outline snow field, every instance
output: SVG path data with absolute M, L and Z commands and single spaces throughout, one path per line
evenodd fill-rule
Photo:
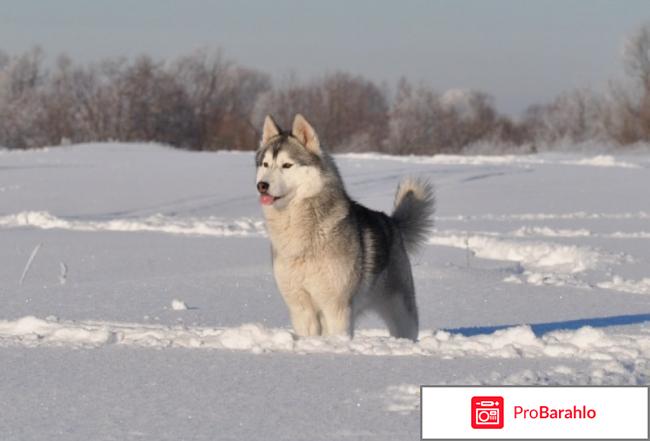
M 336 158 L 350 194 L 369 207 L 389 212 L 397 182 L 408 174 L 430 178 L 437 188 L 436 226 L 426 246 L 412 258 L 421 323 L 419 342 L 391 339 L 376 317 L 363 317 L 354 338 L 297 338 L 290 328 L 288 315 L 273 282 L 267 239 L 255 195 L 251 153 L 189 153 L 153 145 L 97 144 L 0 154 L 0 367 L 0 435 L 6 440 L 169 439 L 256 439 L 261 432 L 274 439 L 417 439 L 419 431 L 419 384 L 649 384 L 650 375 L 650 212 L 645 189 L 650 188 L 650 155 L 587 155 L 387 157 L 373 154 L 340 155 Z

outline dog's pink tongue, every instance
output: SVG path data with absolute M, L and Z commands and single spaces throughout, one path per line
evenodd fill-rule
M 260 203 L 263 205 L 271 205 L 274 201 L 274 197 L 270 195 L 266 194 L 264 194 L 260 196 Z

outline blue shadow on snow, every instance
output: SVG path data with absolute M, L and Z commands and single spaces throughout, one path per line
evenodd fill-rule
M 533 324 L 529 325 L 536 336 L 539 337 L 551 332 L 559 330 L 574 330 L 586 326 L 597 328 L 602 328 L 614 326 L 631 325 L 650 322 L 650 314 L 644 314 L 622 315 L 617 316 L 601 317 L 552 322 Z M 490 334 L 496 331 L 522 325 L 506 325 L 475 327 L 447 328 L 444 331 L 455 334 L 460 334 L 466 337 L 485 334 Z

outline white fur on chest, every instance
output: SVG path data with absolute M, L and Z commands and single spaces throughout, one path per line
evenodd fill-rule
M 358 243 L 350 231 L 340 228 L 341 219 L 345 217 L 346 206 L 336 207 L 325 216 L 320 218 L 304 205 L 296 205 L 280 212 L 272 209 L 265 210 L 268 233 L 272 243 L 274 255 L 274 274 L 285 299 L 297 290 L 304 290 L 312 296 L 314 303 L 320 305 L 331 300 L 335 292 L 348 298 L 354 290 L 359 278 L 358 264 L 359 250 L 353 245 Z
M 304 204 L 295 204 L 282 211 L 276 210 L 272 207 L 264 208 L 267 229 L 276 257 L 289 259 L 293 258 L 308 259 L 326 250 L 333 240 L 333 231 L 339 219 L 337 215 L 331 215 L 321 219 L 314 211 Z

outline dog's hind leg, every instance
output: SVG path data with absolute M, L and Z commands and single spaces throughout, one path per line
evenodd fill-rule
M 418 336 L 418 314 L 413 298 L 408 296 L 398 293 L 386 299 L 377 306 L 377 311 L 388 327 L 391 336 L 398 338 L 407 338 L 416 341 Z

